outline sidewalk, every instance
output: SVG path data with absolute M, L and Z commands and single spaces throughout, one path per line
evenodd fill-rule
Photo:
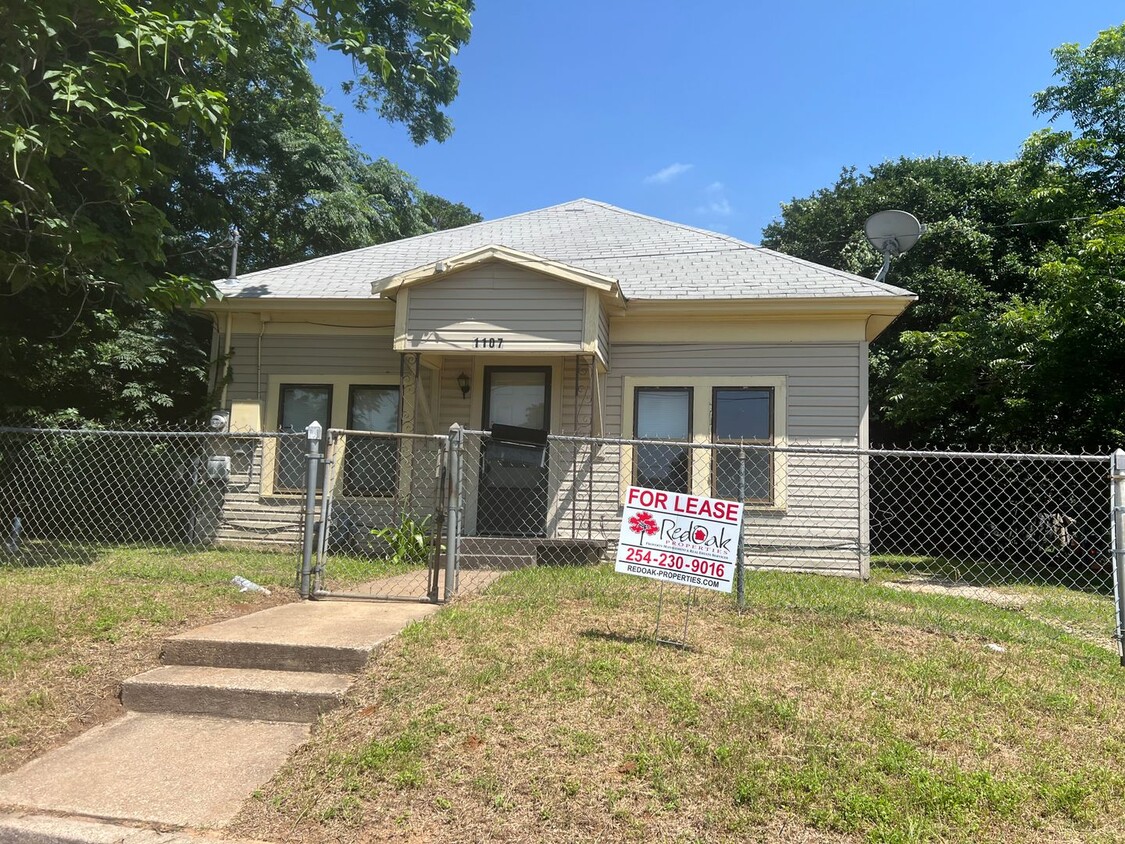
M 317 716 L 342 702 L 345 693 L 372 654 L 411 623 L 432 615 L 440 608 L 432 604 L 316 601 L 283 605 L 197 629 L 166 640 L 161 657 L 164 665 L 122 683 L 123 717 L 95 728 L 0 779 L 0 806 L 11 811 L 0 815 L 0 842 L 71 842 L 147 844 L 222 840 L 185 832 L 167 833 L 127 824 L 155 825 L 161 828 L 218 829 L 231 820 L 254 790 L 269 780 L 309 734 Z M 125 826 L 93 822 L 89 819 L 124 821 Z

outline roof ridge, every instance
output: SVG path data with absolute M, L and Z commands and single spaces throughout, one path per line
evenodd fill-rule
M 664 219 L 623 208 L 602 201 L 585 198 L 581 200 L 619 213 L 667 226 L 705 235 L 720 240 L 732 243 L 741 248 L 756 250 L 763 249 L 764 247 L 744 241 L 729 235 L 679 222 Z
M 239 275 L 234 279 L 220 279 L 217 283 L 228 283 L 232 281 L 241 281 L 259 274 L 308 265 L 331 259 L 335 259 L 345 255 L 352 255 L 407 241 L 415 241 L 454 231 L 460 231 L 555 209 L 583 202 L 588 202 L 599 205 L 603 204 L 590 199 L 581 198 L 545 207 L 480 221 L 462 226 L 438 230 L 382 242 L 291 263 L 261 269 Z

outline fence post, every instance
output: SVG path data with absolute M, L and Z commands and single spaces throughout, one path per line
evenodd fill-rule
M 455 595 L 457 587 L 457 567 L 459 536 L 461 525 L 461 464 L 463 441 L 463 428 L 455 422 L 449 430 L 448 465 L 447 538 L 444 596 L 447 602 Z
M 1115 637 L 1118 644 L 1120 663 L 1125 668 L 1125 451 L 1119 448 L 1111 456 L 1111 528 L 1115 610 L 1116 614 L 1116 630 Z
M 307 465 L 306 480 L 306 499 L 304 519 L 303 553 L 300 580 L 300 598 L 305 599 L 310 598 L 311 590 L 310 586 L 312 567 L 312 560 L 315 536 L 316 495 L 319 466 L 321 461 L 320 448 L 323 430 L 321 424 L 313 420 L 306 429 L 308 448 L 306 456 Z

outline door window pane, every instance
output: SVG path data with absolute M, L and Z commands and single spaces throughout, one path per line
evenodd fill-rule
M 330 385 L 280 385 L 279 427 L 282 432 L 303 432 L 311 422 L 318 421 L 326 430 L 330 425 L 330 413 L 332 389 Z M 291 491 L 304 489 L 306 440 L 302 438 L 282 438 L 278 443 L 276 469 L 274 487 L 280 491 Z M 323 465 L 318 480 L 318 490 L 323 484 Z
M 500 371 L 494 370 L 489 373 L 488 417 L 487 425 L 500 424 L 547 430 L 547 391 L 548 373 L 541 371 Z
M 741 443 L 772 445 L 773 390 L 769 388 L 733 388 L 714 388 L 712 411 L 712 437 L 714 442 Z M 715 452 L 713 494 L 717 497 L 737 500 L 767 502 L 772 499 L 772 453 L 763 449 L 719 449 Z
M 692 388 L 637 388 L 635 396 L 635 438 L 640 439 L 654 439 L 678 441 L 691 441 L 691 414 Z M 691 449 L 677 446 L 654 445 L 635 447 L 636 485 L 675 492 L 689 492 Z
M 398 465 L 398 439 L 393 437 L 353 435 L 348 436 L 345 451 L 343 470 L 343 491 L 345 495 L 366 496 L 393 495 L 397 487 Z M 396 432 L 398 428 L 400 393 L 398 386 L 353 385 L 349 390 L 348 429 L 353 431 Z

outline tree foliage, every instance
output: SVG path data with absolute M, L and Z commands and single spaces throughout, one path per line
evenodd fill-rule
M 1125 259 L 1125 25 L 1101 33 L 1087 48 L 1068 43 L 1054 51 L 1057 83 L 1034 95 L 1035 113 L 1069 120 L 1074 129 L 1045 128 L 1031 135 L 1017 161 L 999 164 L 946 159 L 904 160 L 881 165 L 862 178 L 847 170 L 835 187 L 783 206 L 782 220 L 766 229 L 766 244 L 865 275 L 872 275 L 879 259 L 861 241 L 862 216 L 884 207 L 903 207 L 929 223 L 929 231 L 912 251 L 895 262 L 890 281 L 918 292 L 920 300 L 872 349 L 873 438 L 881 441 L 924 445 L 1013 446 L 1106 449 L 1125 442 Z
M 1070 236 L 1067 226 L 1039 221 L 1087 213 L 1092 203 L 1085 189 L 1057 167 L 1037 162 L 975 163 L 956 156 L 888 161 L 861 175 L 847 168 L 833 187 L 782 206 L 781 220 L 765 228 L 764 245 L 871 278 L 883 260 L 867 243 L 862 229 L 867 216 L 885 208 L 903 208 L 925 221 L 928 231 L 912 250 L 894 261 L 888 282 L 917 292 L 919 299 L 871 348 L 872 438 L 874 442 L 924 445 L 983 444 L 998 435 L 997 429 L 978 425 L 990 400 L 980 390 L 974 370 L 962 359 L 945 374 L 959 384 L 938 389 L 920 354 L 924 338 L 945 326 L 949 332 L 935 338 L 934 355 L 944 360 L 950 355 L 950 344 L 974 336 L 977 325 L 990 325 L 1001 302 L 1028 296 L 1034 288 L 1036 269 L 1046 258 L 1060 255 Z
M 132 6 L 118 0 L 38 0 L 9 6 L 0 47 L 0 209 L 0 278 L 12 293 L 31 285 L 63 287 L 110 284 L 126 295 L 159 304 L 197 300 L 209 291 L 197 281 L 163 272 L 164 240 L 170 229 L 168 219 L 148 192 L 174 183 L 185 144 L 192 155 L 205 143 L 222 155 L 237 142 L 240 129 L 263 135 L 268 128 L 251 126 L 254 117 L 271 117 L 260 88 L 271 88 L 301 103 L 314 89 L 305 67 L 315 40 L 351 56 L 360 74 L 354 89 L 357 101 L 408 127 L 415 142 L 445 138 L 452 127 L 441 109 L 456 95 L 457 75 L 449 61 L 469 35 L 469 3 L 451 0 L 314 0 L 305 6 L 289 0 L 176 0 Z
M 416 142 L 447 137 L 452 128 L 442 109 L 457 93 L 457 75 L 450 59 L 468 36 L 471 0 L 335 0 L 328 2 L 181 0 L 132 6 L 113 0 L 35 0 L 10 7 L 0 40 L 0 385 L 6 415 L 40 419 L 72 414 L 103 421 L 173 421 L 201 404 L 211 327 L 175 308 L 199 302 L 213 292 L 209 280 L 226 275 L 231 225 L 243 231 L 240 267 L 245 271 L 429 231 L 428 195 L 392 163 L 368 159 L 346 140 L 337 117 L 325 108 L 308 66 L 319 44 L 352 56 L 358 77 L 351 90 L 361 105 L 405 125 Z

